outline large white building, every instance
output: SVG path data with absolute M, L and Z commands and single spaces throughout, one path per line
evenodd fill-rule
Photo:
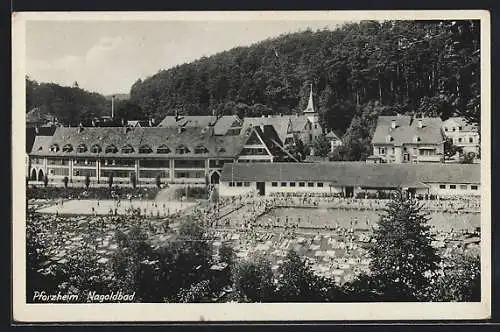
M 462 148 L 462 149 L 465 154 L 470 153 L 477 155 L 479 154 L 480 140 L 479 132 L 478 131 L 478 127 L 467 122 L 464 118 L 458 117 L 452 117 L 443 122 L 442 126 L 443 130 L 445 136 L 451 139 L 454 145 Z
M 368 161 L 387 163 L 440 163 L 444 162 L 444 147 L 445 137 L 442 131 L 442 122 L 440 118 L 418 118 L 410 116 L 400 115 L 395 116 L 379 116 L 376 128 L 372 139 L 373 155 L 368 158 Z

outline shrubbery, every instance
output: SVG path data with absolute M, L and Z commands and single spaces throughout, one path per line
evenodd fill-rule
M 194 187 L 187 186 L 189 187 L 177 188 L 175 191 L 175 199 L 179 199 L 187 194 L 187 198 L 198 199 L 207 199 L 208 197 L 208 189 L 205 187 L 198 187 L 192 186 Z
M 75 199 L 79 198 L 84 199 L 112 199 L 114 194 L 114 196 L 123 197 L 121 198 L 131 195 L 135 198 L 141 197 L 144 199 L 154 199 L 159 191 L 158 188 L 148 187 L 142 188 L 120 187 L 109 188 L 105 187 L 90 187 L 88 190 L 80 187 L 73 188 L 53 187 L 28 187 L 26 190 L 27 199 Z

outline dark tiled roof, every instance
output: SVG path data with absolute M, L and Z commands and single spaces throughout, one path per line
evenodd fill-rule
M 174 116 L 166 116 L 160 123 L 157 127 L 178 127 L 178 126 L 203 128 L 213 124 L 214 130 L 215 135 L 225 135 L 227 132 L 235 122 L 239 123 L 241 126 L 241 120 L 238 116 L 234 115 L 228 115 L 226 116 L 217 117 L 215 116 L 180 116 L 177 118 Z
M 244 118 L 243 123 L 243 131 L 247 128 L 254 126 L 266 125 L 270 125 L 274 127 L 279 137 L 284 142 L 289 131 L 289 127 L 293 131 L 303 132 L 309 120 L 303 115 L 273 115 L 275 116 L 261 117 L 248 117 Z
M 126 129 L 122 127 L 100 127 L 84 128 L 80 131 L 75 127 L 58 127 L 53 136 L 45 139 L 36 140 L 31 154 L 49 156 L 72 156 L 93 157 L 102 155 L 112 157 L 155 158 L 178 157 L 198 158 L 203 157 L 232 157 L 238 154 L 246 138 L 239 136 L 212 136 L 203 132 L 198 128 L 185 128 L 181 133 L 175 128 L 147 127 L 138 127 Z M 182 145 L 186 146 L 191 151 L 186 154 L 176 154 L 176 148 Z M 155 150 L 161 146 L 168 146 L 170 154 L 158 154 Z M 194 154 L 196 146 L 204 146 L 209 152 L 204 154 Z M 143 146 L 149 146 L 154 153 L 139 154 L 139 148 Z M 118 153 L 105 153 L 106 146 L 114 145 L 118 149 Z M 134 153 L 122 153 L 120 149 L 128 144 L 134 149 Z M 91 147 L 95 144 L 101 145 L 102 153 L 91 153 Z M 86 152 L 78 153 L 77 148 L 80 144 L 84 144 L 88 147 Z M 74 149 L 70 152 L 63 152 L 63 146 L 70 143 Z M 59 152 L 51 152 L 50 147 L 53 143 L 59 146 Z M 37 149 L 42 146 L 42 150 Z
M 442 122 L 440 118 L 423 118 L 423 128 L 418 128 L 418 119 L 413 119 L 409 116 L 380 116 L 378 119 L 377 126 L 372 139 L 372 144 L 393 144 L 397 146 L 410 143 L 414 143 L 414 138 L 419 137 L 420 139 L 419 144 L 440 144 L 445 140 L 442 131 Z M 391 128 L 391 121 L 396 120 L 396 128 Z M 389 134 L 392 138 L 391 142 L 386 140 Z
M 386 187 L 422 186 L 423 183 L 467 183 L 480 184 L 480 165 L 476 164 L 378 164 L 359 162 L 331 162 L 329 163 L 256 163 L 250 164 L 242 163 L 226 164 L 223 169 L 221 177 L 222 181 L 314 181 L 331 182 L 335 184 L 349 186 Z
M 214 126 L 214 131 L 215 135 L 226 135 L 229 129 L 233 127 L 233 123 L 235 128 L 236 127 L 241 127 L 243 122 L 242 121 L 237 115 L 231 115 L 229 116 L 223 116 L 218 119 L 217 120 Z

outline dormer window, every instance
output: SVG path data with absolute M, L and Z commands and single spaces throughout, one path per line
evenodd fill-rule
M 165 145 L 161 145 L 161 146 L 157 148 L 157 153 L 162 154 L 166 154 L 170 153 L 170 149 Z
M 71 152 L 73 149 L 72 145 L 70 144 L 66 144 L 63 148 L 63 152 Z
M 221 153 L 226 152 L 225 148 L 223 147 L 219 147 L 217 150 L 217 152 Z
M 176 154 L 186 154 L 190 152 L 190 151 L 186 146 L 182 145 L 181 145 L 176 148 Z
M 79 153 L 83 153 L 87 151 L 87 146 L 84 144 L 80 144 L 77 148 L 77 152 Z
M 95 145 L 92 145 L 91 150 L 92 153 L 100 153 L 102 150 L 101 146 L 97 144 L 93 144 Z
M 202 145 L 198 145 L 195 149 L 195 154 L 204 154 L 209 152 L 207 148 L 206 147 Z
M 417 143 L 421 142 L 421 138 L 419 136 L 415 136 L 414 138 L 414 142 Z
M 105 152 L 106 153 L 116 153 L 117 151 L 117 150 L 116 146 L 112 145 L 110 145 L 106 147 Z
M 142 154 L 152 153 L 152 150 L 150 146 L 148 145 L 144 145 L 140 147 L 139 148 L 139 153 Z
M 134 151 L 133 147 L 130 145 L 128 144 L 126 145 L 121 148 L 121 152 L 124 153 L 128 154 L 129 153 L 133 153 Z
M 390 142 L 394 141 L 394 139 L 391 135 L 387 135 L 386 138 L 386 142 Z
M 59 145 L 57 144 L 53 144 L 52 146 L 51 144 L 50 151 L 53 152 L 58 152 L 59 150 Z

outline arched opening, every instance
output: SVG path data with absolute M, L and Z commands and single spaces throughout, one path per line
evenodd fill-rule
M 44 174 L 42 170 L 40 168 L 38 175 L 38 181 L 43 181 L 44 177 Z
M 210 179 L 210 183 L 213 184 L 219 184 L 220 178 L 220 174 L 217 172 L 213 172 L 211 175 Z
M 37 179 L 37 174 L 36 169 L 32 169 L 31 174 L 30 180 L 32 181 L 36 181 Z

